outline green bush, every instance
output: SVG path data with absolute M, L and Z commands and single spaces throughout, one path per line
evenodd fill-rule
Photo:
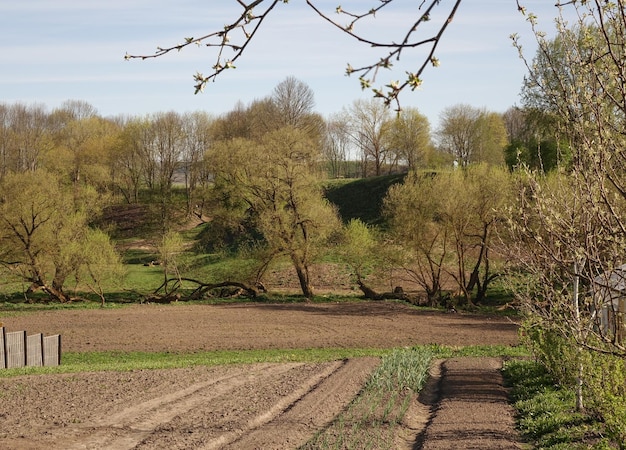
M 585 379 L 585 397 L 588 410 L 595 415 L 602 419 L 606 427 L 606 433 L 613 441 L 621 443 L 619 448 L 626 449 L 626 360 L 622 357 L 588 351 L 584 355 Z
M 544 326 L 539 322 L 528 319 L 521 326 L 520 331 L 522 338 L 522 342 L 531 352 L 535 357 L 548 371 L 557 383 L 567 386 L 572 386 L 575 382 L 578 373 L 579 361 L 579 356 L 577 347 L 573 341 L 565 338 L 559 333 Z

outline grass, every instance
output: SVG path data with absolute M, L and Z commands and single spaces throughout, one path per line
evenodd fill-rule
M 57 373 L 75 373 L 95 371 L 121 371 L 167 369 L 201 366 L 210 366 L 232 364 L 249 364 L 261 362 L 283 363 L 290 362 L 321 362 L 360 357 L 380 357 L 408 349 L 352 348 L 317 348 L 313 349 L 283 349 L 215 351 L 185 353 L 181 352 L 124 352 L 118 351 L 96 352 L 63 352 L 62 363 L 59 367 L 30 367 L 0 370 L 0 378 L 12 377 L 22 375 L 37 375 Z M 414 347 L 409 350 L 427 352 L 437 358 L 464 356 L 502 356 L 506 357 L 527 356 L 527 352 L 523 347 L 485 346 L 451 347 L 435 345 Z M 399 373 L 395 376 L 407 379 L 413 375 L 405 373 Z M 396 362 L 396 366 L 401 366 L 400 362 Z
M 601 434 L 604 425 L 588 415 L 575 411 L 575 395 L 573 390 L 555 384 L 553 380 L 542 366 L 538 362 L 527 360 L 510 360 L 505 366 L 503 373 L 506 381 L 511 388 L 511 399 L 518 414 L 518 428 L 523 437 L 536 448 L 551 450 L 604 449 L 614 448 Z
M 197 366 L 212 366 L 234 364 L 249 364 L 263 362 L 279 363 L 296 362 L 320 362 L 338 360 L 348 358 L 373 356 L 378 357 L 385 354 L 390 350 L 382 349 L 355 349 L 322 348 L 318 349 L 293 349 L 283 350 L 279 349 L 263 350 L 193 352 L 194 353 L 174 352 L 118 352 L 120 351 L 78 353 L 74 352 L 65 352 L 62 356 L 62 365 L 55 367 L 30 367 L 0 370 L 0 377 L 12 377 L 22 375 L 35 375 L 57 373 L 75 373 L 97 371 L 124 371 L 166 369 L 183 368 Z
M 336 205 L 344 222 L 357 218 L 368 224 L 381 224 L 383 220 L 381 214 L 381 210 L 383 199 L 387 192 L 390 186 L 403 181 L 405 176 L 403 173 L 399 175 L 388 175 L 352 180 L 345 180 L 329 182 L 326 187 L 325 197 L 332 203 Z

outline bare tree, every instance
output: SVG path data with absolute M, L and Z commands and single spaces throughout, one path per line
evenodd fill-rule
M 400 160 L 411 170 L 427 165 L 433 149 L 431 140 L 430 125 L 427 117 L 423 115 L 415 108 L 407 108 L 398 114 L 396 118 L 392 121 L 388 130 L 388 144 L 393 151 L 395 158 Z
M 331 177 L 336 178 L 343 176 L 347 176 L 347 161 L 351 142 L 348 128 L 347 120 L 341 116 L 338 115 L 329 119 L 326 123 L 326 130 L 322 150 L 327 162 L 328 162 Z
M 393 6 L 399 4 L 393 0 L 369 1 L 370 5 L 363 5 L 356 11 L 350 11 L 338 6 L 334 8 L 322 7 L 321 1 L 305 0 L 309 8 L 322 20 L 366 46 L 373 47 L 381 50 L 381 55 L 372 63 L 356 68 L 349 64 L 345 72 L 349 75 L 356 74 L 363 89 L 371 89 L 375 96 L 382 98 L 387 105 L 395 102 L 399 108 L 399 94 L 407 88 L 413 90 L 422 84 L 422 74 L 428 65 L 439 66 L 439 61 L 436 55 L 437 48 L 445 31 L 452 21 L 462 0 L 444 4 L 439 0 L 421 0 L 414 18 L 409 18 L 404 29 L 397 35 L 381 41 L 370 34 L 372 20 L 388 12 L 392 13 Z M 146 55 L 126 54 L 125 59 L 138 59 L 157 58 L 172 52 L 177 52 L 189 46 L 200 45 L 216 49 L 217 55 L 214 64 L 208 76 L 198 72 L 194 76 L 196 93 L 202 91 L 208 83 L 226 70 L 235 68 L 236 61 L 241 57 L 269 14 L 281 3 L 289 3 L 285 0 L 255 0 L 249 1 L 235 0 L 240 8 L 239 12 L 233 12 L 234 19 L 219 30 L 211 31 L 199 37 L 185 37 L 183 42 L 165 47 L 158 47 L 155 53 Z M 372 87 L 382 69 L 390 69 L 405 53 L 425 49 L 425 54 L 402 81 L 390 81 L 382 87 Z M 434 25 L 431 21 L 437 12 L 444 10 L 443 15 L 437 15 L 439 22 Z M 332 18 L 330 14 L 337 14 L 338 18 Z
M 349 110 L 347 114 L 350 119 L 350 133 L 355 145 L 359 150 L 364 164 L 364 176 L 368 176 L 370 163 L 373 164 L 373 174 L 377 176 L 382 174 L 383 168 L 388 158 L 388 152 L 389 148 L 385 136 L 386 129 L 390 120 L 390 115 L 389 111 L 382 102 L 376 99 L 368 100 L 355 100 Z
M 283 125 L 290 126 L 296 128 L 301 128 L 305 119 L 311 115 L 315 106 L 314 94 L 310 87 L 303 82 L 298 80 L 294 77 L 290 76 L 276 86 L 271 97 L 272 102 L 278 110 L 281 116 L 280 118 Z
M 185 187 L 187 192 L 187 214 L 191 213 L 196 189 L 201 182 L 204 175 L 203 158 L 206 151 L 208 151 L 212 141 L 211 128 L 213 120 L 208 114 L 201 112 L 194 112 L 196 113 L 187 114 L 182 117 L 183 137 L 183 147 L 181 159 L 181 169 L 184 176 Z
M 499 164 L 503 162 L 504 150 L 507 143 L 506 131 L 503 119 L 495 113 L 488 112 L 483 108 L 478 108 L 465 104 L 459 104 L 446 108 L 442 113 L 440 126 L 438 131 L 439 145 L 442 150 L 452 155 L 460 166 L 465 167 L 472 163 L 485 162 Z

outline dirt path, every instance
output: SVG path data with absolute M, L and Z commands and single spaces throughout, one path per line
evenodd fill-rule
M 456 358 L 440 362 L 439 383 L 435 388 L 437 392 L 431 400 L 437 399 L 433 405 L 433 417 L 419 438 L 416 447 L 425 450 L 472 449 L 521 449 L 522 445 L 519 436 L 515 430 L 515 421 L 501 373 L 502 361 L 497 358 Z

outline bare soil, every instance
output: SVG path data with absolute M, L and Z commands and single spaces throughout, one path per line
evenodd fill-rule
M 258 364 L 124 372 L 104 372 L 0 378 L 0 449 L 293 449 L 303 444 L 315 433 L 323 428 L 353 400 L 379 361 L 373 357 L 323 363 Z M 214 306 L 190 305 L 138 305 L 121 309 L 56 311 L 1 318 L 8 331 L 23 330 L 52 334 L 61 333 L 64 351 L 78 352 L 103 350 L 140 351 L 195 351 L 229 349 L 352 347 L 384 348 L 422 344 L 462 345 L 517 344 L 517 326 L 506 318 L 422 311 L 398 302 L 349 302 L 320 304 L 245 304 Z M 398 448 L 518 448 L 510 409 L 499 372 L 501 362 L 496 359 L 462 359 L 437 362 L 428 387 L 410 407 L 404 427 L 399 430 Z

